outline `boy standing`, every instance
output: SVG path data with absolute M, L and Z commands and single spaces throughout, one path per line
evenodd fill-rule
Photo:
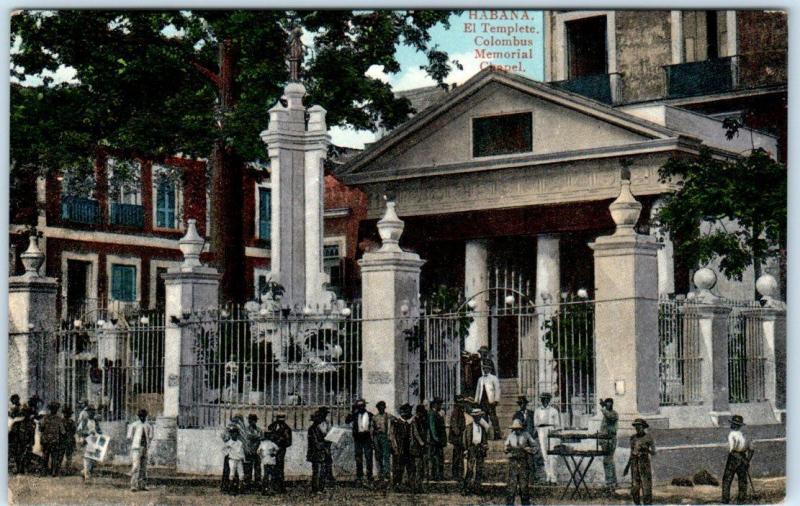
M 638 418 L 632 424 L 637 432 L 630 438 L 630 459 L 623 475 L 627 474 L 629 468 L 631 472 L 631 495 L 635 504 L 652 504 L 652 473 L 650 457 L 655 454 L 655 446 L 652 436 L 644 432 L 649 426 L 645 420 Z
M 726 504 L 730 502 L 730 492 L 734 474 L 738 479 L 738 500 L 741 504 L 745 502 L 748 483 L 749 467 L 750 458 L 752 457 L 752 451 L 749 442 L 740 430 L 745 424 L 741 415 L 733 415 L 730 422 L 730 432 L 728 436 L 729 450 L 722 481 L 722 503 Z
M 53 477 L 58 476 L 62 457 L 62 442 L 65 432 L 63 420 L 58 413 L 60 406 L 58 402 L 49 402 L 48 407 L 49 413 L 43 417 L 40 423 L 41 444 L 42 446 L 45 465 L 44 474 L 49 470 Z
M 272 440 L 278 447 L 278 451 L 276 455 L 275 484 L 276 490 L 281 493 L 285 492 L 284 469 L 285 461 L 285 457 L 287 450 L 292 444 L 292 430 L 286 423 L 286 413 L 276 413 L 275 419 L 269 426 L 267 430 L 273 435 Z
M 378 413 L 373 416 L 373 440 L 375 447 L 375 455 L 378 466 L 378 475 L 380 480 L 388 482 L 390 474 L 390 459 L 391 453 L 389 437 L 392 418 L 390 414 L 386 413 L 386 403 L 381 400 L 376 405 Z
M 142 491 L 147 490 L 146 486 L 147 470 L 147 451 L 152 442 L 154 435 L 153 427 L 147 423 L 147 419 L 148 411 L 141 408 L 138 412 L 138 419 L 128 427 L 127 439 L 130 441 L 131 471 L 131 476 L 130 487 L 131 491 Z
M 243 463 L 245 459 L 244 446 L 240 438 L 240 431 L 239 426 L 235 425 L 230 427 L 230 439 L 225 443 L 224 450 L 225 454 L 228 458 L 229 466 L 231 473 L 231 479 L 230 492 L 235 495 L 239 493 L 242 480 L 244 476 L 244 472 Z
M 65 406 L 62 408 L 64 427 L 64 433 L 61 444 L 63 453 L 65 458 L 64 463 L 64 467 L 67 474 L 72 473 L 72 459 L 76 447 L 75 436 L 77 429 L 75 421 L 71 418 L 74 410 L 69 406 Z
M 265 432 L 263 438 L 258 447 L 257 452 L 260 461 L 263 465 L 262 494 L 267 495 L 270 489 L 275 492 L 278 492 L 277 474 L 276 465 L 276 458 L 279 451 L 279 447 L 274 441 L 274 434 L 270 432 Z

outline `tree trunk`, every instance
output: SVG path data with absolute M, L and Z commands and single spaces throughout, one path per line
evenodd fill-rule
M 220 102 L 217 121 L 220 128 L 220 137 L 215 141 L 210 160 L 211 168 L 211 249 L 215 265 L 222 275 L 220 286 L 220 297 L 222 302 L 240 303 L 246 301 L 245 282 L 245 252 L 242 209 L 243 195 L 243 163 L 231 147 L 226 145 L 223 132 L 226 113 L 235 105 L 234 94 L 234 51 L 231 39 L 226 39 L 219 46 L 219 96 Z

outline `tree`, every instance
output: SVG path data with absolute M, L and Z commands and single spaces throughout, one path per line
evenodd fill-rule
M 299 25 L 313 40 L 300 76 L 309 93 L 307 101 L 327 108 L 329 126 L 347 125 L 360 129 L 394 128 L 412 113 L 408 99 L 396 99 L 389 84 L 364 75 L 372 65 L 381 65 L 387 74 L 401 70 L 395 55 L 396 44 L 404 44 L 426 54 L 429 62 L 422 68 L 441 85 L 454 63 L 430 41 L 429 29 L 440 23 L 448 27 L 449 11 L 249 11 L 198 10 L 169 12 L 66 10 L 61 11 L 24 11 L 12 16 L 12 77 L 24 86 L 12 85 L 12 171 L 40 173 L 53 168 L 63 171 L 91 170 L 87 158 L 104 152 L 120 158 L 148 158 L 157 162 L 177 153 L 208 159 L 211 184 L 211 249 L 222 272 L 221 295 L 227 301 L 241 301 L 244 296 L 244 249 L 241 211 L 242 175 L 245 164 L 263 162 L 268 156 L 258 134 L 266 128 L 267 110 L 279 99 L 288 77 L 286 58 L 289 30 Z M 66 68 L 75 70 L 75 81 L 55 86 L 48 74 Z
M 681 157 L 669 159 L 659 171 L 661 182 L 675 182 L 676 190 L 667 196 L 657 215 L 657 224 L 675 240 L 675 252 L 690 266 L 700 266 L 717 259 L 722 273 L 729 278 L 741 279 L 743 272 L 752 264 L 756 278 L 760 275 L 764 262 L 770 258 L 778 258 L 785 266 L 787 219 L 787 174 L 785 165 L 776 161 L 762 148 L 754 149 L 741 156 L 731 158 L 716 156 L 708 147 L 703 147 L 698 158 Z M 729 139 L 736 131 L 729 130 Z

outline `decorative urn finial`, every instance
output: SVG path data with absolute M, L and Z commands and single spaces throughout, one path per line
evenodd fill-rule
M 616 233 L 621 234 L 634 234 L 634 227 L 639 218 L 642 207 L 642 204 L 637 201 L 631 192 L 630 188 L 631 184 L 629 172 L 625 169 L 623 169 L 621 177 L 620 191 L 618 197 L 608 206 L 613 220 L 617 228 Z
M 25 269 L 24 275 L 27 277 L 35 277 L 39 276 L 39 269 L 44 262 L 45 256 L 39 248 L 38 245 L 38 237 L 36 233 L 34 233 L 29 236 L 29 245 L 26 251 L 21 254 L 20 256 Z
M 187 229 L 186 233 L 179 241 L 179 247 L 184 257 L 182 267 L 201 267 L 200 257 L 205 241 L 197 232 L 196 223 L 196 219 L 189 219 L 187 222 Z
M 762 297 L 763 306 L 768 308 L 785 309 L 786 307 L 785 303 L 777 299 L 778 291 L 778 284 L 776 279 L 770 274 L 764 274 L 757 279 L 756 284 L 756 289 Z
M 718 301 L 718 297 L 711 293 L 711 289 L 716 285 L 717 279 L 717 275 L 712 269 L 706 268 L 701 268 L 694 273 L 693 279 L 694 283 L 698 290 L 695 299 L 703 303 L 712 303 Z
M 404 229 L 404 222 L 397 216 L 395 208 L 396 204 L 394 201 L 387 199 L 386 204 L 386 210 L 382 218 L 377 224 L 378 231 L 382 241 L 382 245 L 380 251 L 400 252 L 399 241 Z

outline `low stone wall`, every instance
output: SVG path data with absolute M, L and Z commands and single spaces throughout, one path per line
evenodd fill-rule
M 702 405 L 692 406 L 664 406 L 660 407 L 659 415 L 669 418 L 669 429 L 684 428 L 716 427 L 716 425 L 707 407 Z M 730 404 L 730 413 L 742 415 L 748 424 L 753 425 L 776 424 L 781 422 L 776 418 L 771 402 L 765 401 L 760 402 L 740 403 Z

